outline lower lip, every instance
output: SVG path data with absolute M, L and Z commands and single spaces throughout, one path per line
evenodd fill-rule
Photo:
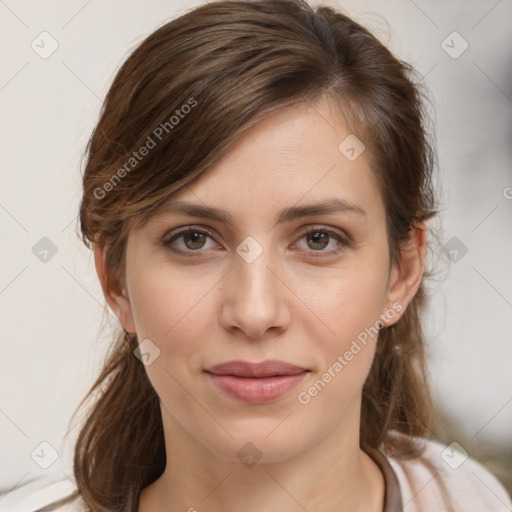
M 290 375 L 255 378 L 238 377 L 230 375 L 217 375 L 209 373 L 214 383 L 224 392 L 228 395 L 241 401 L 254 404 L 265 403 L 275 400 L 297 386 L 308 372 L 306 371 L 298 374 Z

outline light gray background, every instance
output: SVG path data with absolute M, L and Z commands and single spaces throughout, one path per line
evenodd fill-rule
M 75 237 L 76 215 L 80 197 L 80 156 L 99 114 L 100 104 L 117 69 L 132 47 L 162 23 L 203 2 L 168 1 L 0 0 L 0 58 L 1 158 L 0 216 L 2 233 L 0 304 L 2 315 L 2 342 L 0 415 L 1 487 L 10 487 L 46 472 L 62 471 L 71 476 L 71 447 L 79 428 L 72 429 L 65 439 L 70 415 L 93 382 L 110 337 L 100 329 L 104 301 L 91 254 Z M 512 1 L 471 1 L 341 1 L 336 4 L 371 30 L 398 56 L 412 63 L 424 76 L 436 105 L 436 126 L 443 193 L 443 240 L 457 237 L 468 251 L 452 265 L 438 247 L 433 255 L 441 265 L 439 281 L 430 283 L 434 301 L 426 322 L 430 340 L 431 380 L 436 399 L 459 429 L 456 440 L 471 453 L 472 443 L 512 445 L 512 269 L 512 172 L 510 142 L 512 119 Z M 30 456 L 43 440 L 59 451 L 59 458 L 45 471 Z M 31 250 L 42 237 L 48 237 L 59 251 L 44 264 Z M 31 48 L 32 40 L 48 49 L 49 40 L 40 41 L 45 30 L 58 42 L 58 49 L 45 60 Z M 457 58 L 452 58 L 442 47 L 443 40 L 457 52 L 463 41 L 449 36 L 455 30 L 470 46 Z

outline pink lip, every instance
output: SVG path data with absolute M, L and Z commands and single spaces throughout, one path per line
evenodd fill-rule
M 269 360 L 258 363 L 237 360 L 219 364 L 205 371 L 211 376 L 213 381 L 223 392 L 232 397 L 247 403 L 265 403 L 276 399 L 298 385 L 305 376 L 309 370 L 301 367 L 277 360 Z

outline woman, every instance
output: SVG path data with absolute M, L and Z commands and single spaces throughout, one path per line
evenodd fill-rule
M 424 303 L 428 222 L 437 212 L 431 179 L 436 158 L 427 134 L 424 98 L 410 66 L 396 59 L 372 34 L 346 16 L 328 7 L 312 8 L 302 0 L 212 2 L 166 24 L 150 35 L 122 65 L 108 93 L 99 122 L 89 142 L 79 224 L 84 243 L 94 251 L 96 268 L 107 303 L 123 327 L 90 394 L 91 406 L 75 447 L 76 494 L 51 509 L 107 511 L 213 510 L 284 511 L 503 511 L 512 507 L 504 488 L 482 466 L 453 449 L 428 440 L 434 422 L 424 363 L 424 341 L 419 317 Z

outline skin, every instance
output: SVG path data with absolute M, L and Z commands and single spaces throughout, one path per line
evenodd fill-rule
M 420 285 L 426 252 L 424 230 L 414 230 L 399 267 L 390 264 L 386 234 L 384 203 L 366 151 L 351 162 L 338 150 L 338 145 L 350 134 L 331 102 L 324 97 L 314 105 L 304 104 L 273 113 L 254 124 L 218 163 L 196 181 L 170 198 L 226 210 L 234 217 L 234 225 L 176 213 L 153 217 L 142 229 L 131 231 L 127 244 L 125 277 L 122 283 L 107 282 L 104 251 L 95 247 L 96 268 L 108 303 L 127 332 L 137 332 L 139 342 L 148 338 L 160 349 L 160 355 L 145 369 L 160 398 L 168 464 L 162 476 L 142 491 L 138 512 L 181 510 L 237 510 L 269 512 L 383 511 L 385 481 L 377 465 L 359 447 L 361 392 L 375 354 L 376 336 L 307 404 L 298 402 L 298 393 L 308 390 L 351 344 L 358 335 L 381 318 L 386 326 L 398 321 Z M 311 370 L 298 387 L 268 404 L 246 404 L 229 397 L 217 388 L 203 370 L 215 364 L 234 359 L 254 361 L 277 358 Z M 285 207 L 315 203 L 337 197 L 360 207 L 365 215 L 347 211 L 300 218 L 276 225 L 276 213 Z M 195 241 L 181 236 L 172 245 L 188 253 L 179 256 L 163 246 L 162 239 L 177 228 L 192 225 L 215 233 Z M 264 249 L 256 260 L 248 264 L 235 250 L 250 235 Z M 250 441 L 263 456 L 252 468 L 242 464 L 236 453 Z M 312 235 L 323 227 L 350 236 L 351 245 L 344 247 L 332 236 L 316 242 Z M 396 304 L 403 308 L 390 319 L 382 316 Z M 336 255 L 329 251 L 340 247 Z

